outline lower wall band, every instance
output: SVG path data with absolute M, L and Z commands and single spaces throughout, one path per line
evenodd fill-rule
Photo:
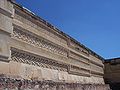
M 0 77 L 0 90 L 7 90 L 5 89 L 14 90 L 110 90 L 109 86 L 108 85 L 96 84 L 90 85 L 92 84 L 85 84 L 71 83 L 57 82 L 47 81 L 43 81 L 27 80 L 20 80 L 7 78 L 3 77 L 5 78 Z

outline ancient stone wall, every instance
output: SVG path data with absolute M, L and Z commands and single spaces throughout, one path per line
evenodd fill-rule
M 104 76 L 106 84 L 110 84 L 111 89 L 114 90 L 119 90 L 120 88 L 120 58 L 112 58 L 114 59 L 109 59 L 105 61 L 104 66 L 105 64 L 105 72 Z
M 62 82 L 62 87 L 67 87 L 71 86 L 71 90 L 76 90 L 78 89 L 73 89 L 77 84 L 79 88 L 85 87 L 84 88 L 89 86 L 91 88 L 95 85 L 94 89 L 100 86 L 101 88 L 105 86 L 104 82 L 103 77 L 104 72 L 103 71 L 104 67 L 103 62 L 104 59 L 100 56 L 77 41 L 75 40 L 71 37 L 50 24 L 36 15 L 30 11 L 10 0 L 0 0 L 0 75 L 4 75 L 8 78 L 3 79 L 5 80 L 5 79 L 9 80 L 8 77 L 11 79 L 9 83 L 14 82 L 17 80 L 21 82 L 22 79 L 24 81 L 23 82 L 27 80 L 35 80 L 39 81 L 39 83 L 43 81 Z M 61 85 L 56 86 L 55 84 L 55 87 L 62 88 L 61 83 L 57 83 Z M 61 89 L 54 89 L 57 90 L 63 90 Z M 42 89 L 45 90 L 49 90 L 47 89 Z M 72 83 L 74 83 L 73 85 L 72 87 Z M 65 89 L 68 90 L 70 89 Z
M 44 81 L 28 80 L 20 80 L 7 78 L 3 77 L 5 78 L 0 78 L 0 90 L 7 90 L 5 89 L 14 90 L 110 90 L 109 86 L 105 85 L 99 85 L 101 84 L 96 85 L 92 84 L 94 85 L 88 84 L 71 83 L 57 82 L 48 81 Z
M 106 82 L 111 83 L 120 83 L 120 58 L 116 58 L 114 59 L 110 59 L 105 61 L 105 73 L 104 77 L 106 80 Z

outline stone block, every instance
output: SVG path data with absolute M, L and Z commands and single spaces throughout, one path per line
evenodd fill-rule
M 0 60 L 0 76 L 1 74 L 8 75 L 9 73 L 9 63 L 5 62 L 1 62 Z
M 0 31 L 0 56 L 7 57 L 5 58 L 9 57 L 8 58 L 10 57 L 10 53 L 9 42 L 9 36 L 8 36 L 4 34 Z
M 19 73 L 21 65 L 21 63 L 13 62 L 15 61 L 10 61 L 9 66 L 9 71 L 11 76 L 20 77 L 20 73 Z
M 0 32 L 1 30 L 7 32 L 8 33 L 12 33 L 13 29 L 12 23 L 12 19 L 0 13 Z
M 0 8 L 1 8 L 8 12 L 12 14 L 13 12 L 13 5 L 10 1 L 6 0 L 0 0 Z

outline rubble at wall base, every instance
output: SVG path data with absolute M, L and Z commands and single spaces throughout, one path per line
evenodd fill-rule
M 64 81 L 60 82 L 49 81 L 45 80 L 37 81 L 38 80 L 33 80 L 17 79 L 13 79 L 5 77 L 1 77 L 3 76 L 1 74 L 0 81 L 0 90 L 7 90 L 5 89 L 10 90 L 110 90 L 109 85 L 95 84 L 88 84 L 72 83 L 65 83 Z

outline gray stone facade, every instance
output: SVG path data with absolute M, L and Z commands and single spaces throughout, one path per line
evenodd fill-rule
M 104 64 L 105 66 L 105 74 L 104 75 L 105 81 L 108 85 L 109 83 L 111 88 L 113 90 L 120 90 L 120 58 L 113 58 L 111 59 L 107 59 Z

